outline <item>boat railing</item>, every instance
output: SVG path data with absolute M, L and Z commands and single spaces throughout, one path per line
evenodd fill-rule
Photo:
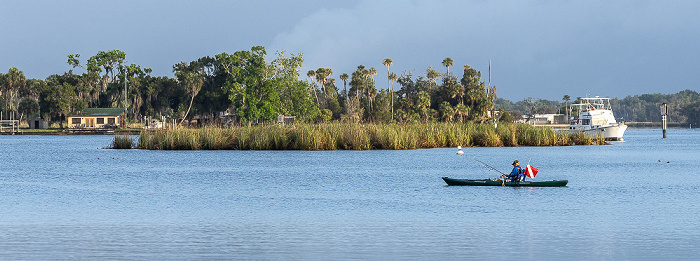
M 579 109 L 584 110 L 593 110 L 598 109 L 611 110 L 611 105 L 608 103 L 601 103 L 589 102 L 586 102 L 582 103 L 572 104 L 569 106 L 575 107 L 579 107 Z

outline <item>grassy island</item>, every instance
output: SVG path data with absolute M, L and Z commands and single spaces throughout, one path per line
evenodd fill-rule
M 218 127 L 166 129 L 153 131 L 143 130 L 137 142 L 128 136 L 116 135 L 112 148 L 133 148 L 159 150 L 352 150 L 437 148 L 462 146 L 469 147 L 478 146 L 482 147 L 523 146 L 560 146 L 605 144 L 603 137 L 591 138 L 582 133 L 557 132 L 547 127 L 536 127 L 524 124 L 500 124 L 496 127 L 489 124 L 459 123 L 372 124 L 338 123 L 326 123 L 322 124 L 299 124 L 292 126 L 280 126 L 274 125 L 224 128 Z

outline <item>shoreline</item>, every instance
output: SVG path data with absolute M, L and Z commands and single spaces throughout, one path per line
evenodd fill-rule
M 74 135 L 78 136 L 89 135 L 139 135 L 142 130 L 118 130 L 109 132 L 101 131 L 92 131 L 70 132 L 66 132 L 63 130 L 56 130 L 54 131 L 22 131 L 14 132 L 8 131 L 4 132 L 0 132 L 0 135 L 40 135 L 53 136 Z
M 148 131 L 152 132 L 162 130 L 164 129 L 154 129 L 150 130 L 138 129 L 108 131 L 95 131 L 87 130 L 67 132 L 68 129 L 53 129 L 37 131 L 32 131 L 35 129 L 25 129 L 16 132 L 8 131 L 0 132 L 0 135 L 79 135 L 77 136 L 86 135 L 140 135 L 142 131 Z M 628 122 L 627 124 L 630 129 L 649 129 L 662 128 L 661 123 L 649 122 Z M 696 129 L 687 123 L 683 124 L 679 123 L 668 123 L 668 129 Z M 533 127 L 553 127 L 549 125 L 537 125 Z

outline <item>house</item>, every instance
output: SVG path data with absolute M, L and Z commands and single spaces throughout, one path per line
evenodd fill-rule
M 121 126 L 124 120 L 124 108 L 87 108 L 78 112 L 68 118 L 68 128 L 86 128 L 90 129 L 99 128 L 113 128 Z
M 535 114 L 533 117 L 528 120 L 527 116 L 524 115 L 523 117 L 528 124 L 540 125 L 563 124 L 567 124 L 566 116 L 562 114 Z
M 295 116 L 292 116 L 278 115 L 277 125 L 293 125 L 295 121 Z
M 28 123 L 30 129 L 48 129 L 49 126 L 47 122 L 41 118 L 36 117 L 38 118 L 33 118 L 27 119 L 27 123 Z

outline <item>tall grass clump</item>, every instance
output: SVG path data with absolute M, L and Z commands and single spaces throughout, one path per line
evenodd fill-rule
M 430 123 L 380 124 L 333 123 L 313 124 L 298 124 L 291 126 L 263 125 L 248 127 L 233 127 L 229 128 L 213 127 L 205 127 L 198 129 L 182 128 L 141 132 L 137 147 L 144 149 L 167 150 L 299 150 L 336 150 L 407 149 L 470 146 L 496 147 L 505 146 L 548 146 L 605 144 L 603 137 L 593 138 L 581 133 L 556 132 L 546 127 L 536 127 L 524 124 L 499 124 L 497 128 L 490 124 L 428 122 Z M 126 137 L 119 137 L 120 143 L 127 144 Z M 125 144 L 122 148 L 130 148 Z M 115 135 L 115 145 L 118 139 Z
M 546 127 L 538 127 L 530 125 L 524 124 L 518 124 L 516 128 L 516 138 L 518 146 L 553 146 L 557 145 L 556 140 L 556 134 L 554 130 L 550 128 Z
M 558 146 L 565 146 L 574 145 L 572 140 L 571 138 L 571 134 L 567 131 L 557 131 L 556 133 L 555 131 L 556 136 L 555 145 Z
M 340 136 L 339 149 L 360 150 L 367 150 L 372 149 L 371 144 L 371 140 L 369 132 L 366 127 L 366 125 L 360 124 L 344 124 L 339 124 L 340 129 L 336 131 L 341 132 Z
M 115 149 L 132 149 L 135 143 L 134 138 L 133 138 L 128 135 L 115 135 L 115 136 L 110 148 Z
M 320 150 L 321 141 L 320 143 L 321 136 L 319 132 L 316 128 L 316 126 L 310 125 L 299 125 L 291 128 L 289 135 L 291 142 L 291 149 L 300 150 Z
M 471 125 L 470 123 L 466 124 L 460 123 L 450 123 L 445 127 L 445 131 L 444 135 L 447 137 L 447 141 L 446 147 L 465 146 L 471 146 L 471 137 L 467 130 Z
M 500 123 L 496 128 L 496 132 L 500 139 L 503 145 L 504 146 L 511 147 L 518 146 L 518 143 L 516 137 L 516 127 L 514 124 L 506 123 Z
M 233 129 L 233 133 L 238 133 L 238 148 L 244 150 L 279 150 L 290 149 L 288 144 L 287 133 L 286 131 L 279 127 L 274 125 L 269 125 L 265 126 L 261 126 L 254 128 L 237 128 Z
M 574 132 L 570 134 L 570 138 L 572 142 L 576 145 L 591 145 L 595 144 L 592 138 L 588 135 L 583 132 Z
M 200 149 L 207 150 L 235 149 L 232 141 L 235 136 L 231 128 L 220 128 L 209 126 L 203 128 L 195 135 L 195 139 L 199 141 L 200 145 Z
M 608 143 L 602 135 L 596 135 L 594 138 L 596 146 L 597 145 L 604 145 L 608 144 Z

